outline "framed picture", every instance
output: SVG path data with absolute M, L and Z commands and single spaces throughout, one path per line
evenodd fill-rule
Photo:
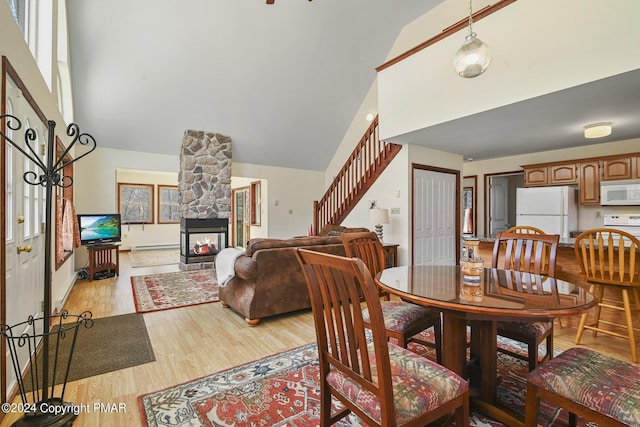
M 118 183 L 118 200 L 119 212 L 121 215 L 121 220 L 123 224 L 152 224 L 154 221 L 153 203 L 154 191 L 154 186 L 151 184 L 140 184 Z
M 180 221 L 180 212 L 179 193 L 178 186 L 158 185 L 158 224 L 179 223 Z

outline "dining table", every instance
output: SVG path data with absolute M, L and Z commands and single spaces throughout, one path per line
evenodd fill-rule
M 522 427 L 525 416 L 501 404 L 497 399 L 497 391 L 500 380 L 497 368 L 497 321 L 552 321 L 557 317 L 577 315 L 596 308 L 597 300 L 585 287 L 559 279 L 518 271 L 493 268 L 482 268 L 478 273 L 471 275 L 464 273 L 459 265 L 409 265 L 385 269 L 376 275 L 376 281 L 380 287 L 403 300 L 439 310 L 442 314 L 442 365 L 469 380 L 472 404 L 476 410 L 509 426 Z M 470 346 L 468 342 L 468 326 L 470 330 Z

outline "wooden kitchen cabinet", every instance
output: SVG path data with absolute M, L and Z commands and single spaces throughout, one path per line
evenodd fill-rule
M 590 161 L 584 161 L 579 164 L 579 192 L 580 204 L 587 205 L 600 205 L 600 163 L 597 159 Z
M 541 167 L 533 167 L 531 168 L 527 167 L 523 167 L 524 173 L 525 186 L 529 187 L 532 186 L 549 185 L 548 172 L 548 166 L 543 166 Z
M 577 173 L 577 168 L 575 163 L 567 163 L 569 164 L 549 165 L 549 184 L 554 185 L 575 184 L 578 182 Z
M 578 181 L 578 177 L 576 163 L 572 162 L 573 163 L 555 164 L 543 165 L 523 166 L 524 171 L 525 185 L 526 187 L 535 186 L 558 185 L 576 184 Z
M 636 158 L 632 157 L 619 157 L 621 158 L 605 159 L 602 161 L 603 172 L 602 176 L 603 180 L 621 180 L 634 178 L 634 172 L 638 171 L 635 162 Z

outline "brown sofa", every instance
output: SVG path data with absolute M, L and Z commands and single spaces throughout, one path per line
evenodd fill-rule
M 245 252 L 235 260 L 235 276 L 229 280 L 225 287 L 219 287 L 219 297 L 224 307 L 229 307 L 244 317 L 249 326 L 255 326 L 262 318 L 304 309 L 310 308 L 310 300 L 304 276 L 295 256 L 295 250 L 300 247 L 338 255 L 345 255 L 340 236 L 341 232 L 369 231 L 365 228 L 348 228 L 331 225 L 323 228 L 319 236 L 299 237 L 287 239 L 259 238 L 249 240 Z

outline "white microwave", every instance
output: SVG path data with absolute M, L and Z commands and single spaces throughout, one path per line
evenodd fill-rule
M 611 181 L 601 182 L 600 197 L 601 205 L 640 205 L 640 180 L 628 180 L 626 181 Z

